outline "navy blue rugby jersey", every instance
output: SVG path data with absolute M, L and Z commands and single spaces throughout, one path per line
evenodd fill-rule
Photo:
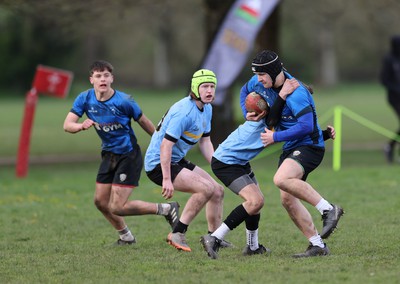
M 275 128 L 276 133 L 274 135 L 275 142 L 285 142 L 283 146 L 283 150 L 289 150 L 304 145 L 311 145 L 317 147 L 324 147 L 324 142 L 321 129 L 319 125 L 314 101 L 311 94 L 304 85 L 300 81 L 300 86 L 291 94 L 287 97 L 285 105 L 283 109 L 279 123 Z M 254 75 L 242 88 L 240 96 L 240 102 L 244 118 L 246 114 L 246 110 L 244 106 L 246 97 L 250 92 L 255 91 L 264 97 L 264 98 L 270 106 L 272 105 L 278 95 L 277 91 L 271 88 L 266 89 L 258 80 L 257 75 Z M 289 133 L 290 129 L 296 126 L 301 116 L 311 113 L 311 120 L 307 120 L 307 124 L 313 125 L 313 129 L 311 133 L 301 135 L 302 133 Z M 284 72 L 286 78 L 290 79 L 293 78 L 289 73 Z
M 85 114 L 87 117 L 95 122 L 94 127 L 102 142 L 101 146 L 102 150 L 112 152 L 116 154 L 124 154 L 133 150 L 133 146 L 137 143 L 136 137 L 131 125 L 131 119 L 138 121 L 142 115 L 142 111 L 134 99 L 129 95 L 116 90 L 111 98 L 106 101 L 98 101 L 96 97 L 94 89 L 93 88 L 79 94 L 75 100 L 72 107 L 71 112 L 81 117 Z

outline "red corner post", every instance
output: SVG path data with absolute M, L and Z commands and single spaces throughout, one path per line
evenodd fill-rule
M 17 177 L 24 177 L 27 175 L 29 159 L 29 149 L 31 133 L 32 125 L 33 125 L 34 115 L 38 98 L 37 92 L 35 88 L 33 88 L 26 94 L 25 105 L 24 116 L 22 124 L 20 139 L 19 144 L 17 160 L 16 169 L 16 173 Z
M 65 98 L 69 91 L 73 76 L 72 72 L 42 65 L 38 65 L 31 90 L 27 93 L 26 98 L 24 116 L 21 131 L 16 168 L 16 177 L 25 177 L 28 171 L 30 139 L 36 106 L 38 99 L 38 94 L 42 94 L 61 98 Z

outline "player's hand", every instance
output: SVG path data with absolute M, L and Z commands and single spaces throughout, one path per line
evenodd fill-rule
M 167 200 L 173 197 L 174 191 L 174 187 L 171 181 L 172 180 L 163 180 L 162 187 L 162 196 Z
M 266 147 L 275 143 L 274 139 L 273 138 L 273 133 L 275 133 L 267 128 L 265 128 L 265 132 L 261 133 L 261 139 L 264 146 L 265 147 Z
M 94 121 L 91 120 L 91 119 L 87 119 L 83 121 L 82 126 L 82 130 L 86 130 L 93 126 L 94 125 Z
M 334 140 L 336 136 L 336 133 L 334 127 L 330 125 L 328 125 L 326 130 L 325 130 L 327 133 L 330 139 Z
M 247 112 L 246 116 L 246 120 L 253 121 L 258 121 L 262 119 L 266 115 L 266 111 L 264 109 L 264 111 L 259 114 L 258 114 L 255 112 Z
M 300 86 L 299 82 L 294 78 L 290 79 L 286 79 L 282 88 L 280 92 L 279 91 L 279 96 L 283 98 L 282 99 L 286 100 L 286 97 L 294 91 Z

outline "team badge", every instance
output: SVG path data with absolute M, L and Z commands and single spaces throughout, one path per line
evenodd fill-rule
M 298 156 L 302 153 L 301 152 L 297 150 L 293 152 L 293 156 Z
M 120 174 L 120 176 L 119 177 L 121 182 L 124 182 L 126 180 L 127 176 L 126 174 Z

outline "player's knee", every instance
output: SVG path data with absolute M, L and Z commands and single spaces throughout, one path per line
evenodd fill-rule
M 246 201 L 246 209 L 248 210 L 248 214 L 251 215 L 257 214 L 263 207 L 264 205 L 264 197 L 260 197 L 250 200 Z
M 275 185 L 276 186 L 281 189 L 283 189 L 285 186 L 285 180 L 287 180 L 280 175 L 275 175 L 273 179 L 273 181 Z
M 108 204 L 105 202 L 99 199 L 94 198 L 96 199 L 94 199 L 94 204 L 99 211 L 104 212 L 108 212 Z
M 203 190 L 202 192 L 206 199 L 208 200 L 212 198 L 214 198 L 214 185 L 211 181 L 210 183 L 207 179 L 207 181 L 203 183 Z
M 117 203 L 113 203 L 111 204 L 110 205 L 110 212 L 115 215 L 119 215 L 118 216 L 122 215 L 122 212 L 123 206 L 122 206 Z
M 216 184 L 214 187 L 213 192 L 213 196 L 212 198 L 219 201 L 220 200 L 222 200 L 224 196 L 224 190 L 223 186 L 219 185 L 221 184 Z

